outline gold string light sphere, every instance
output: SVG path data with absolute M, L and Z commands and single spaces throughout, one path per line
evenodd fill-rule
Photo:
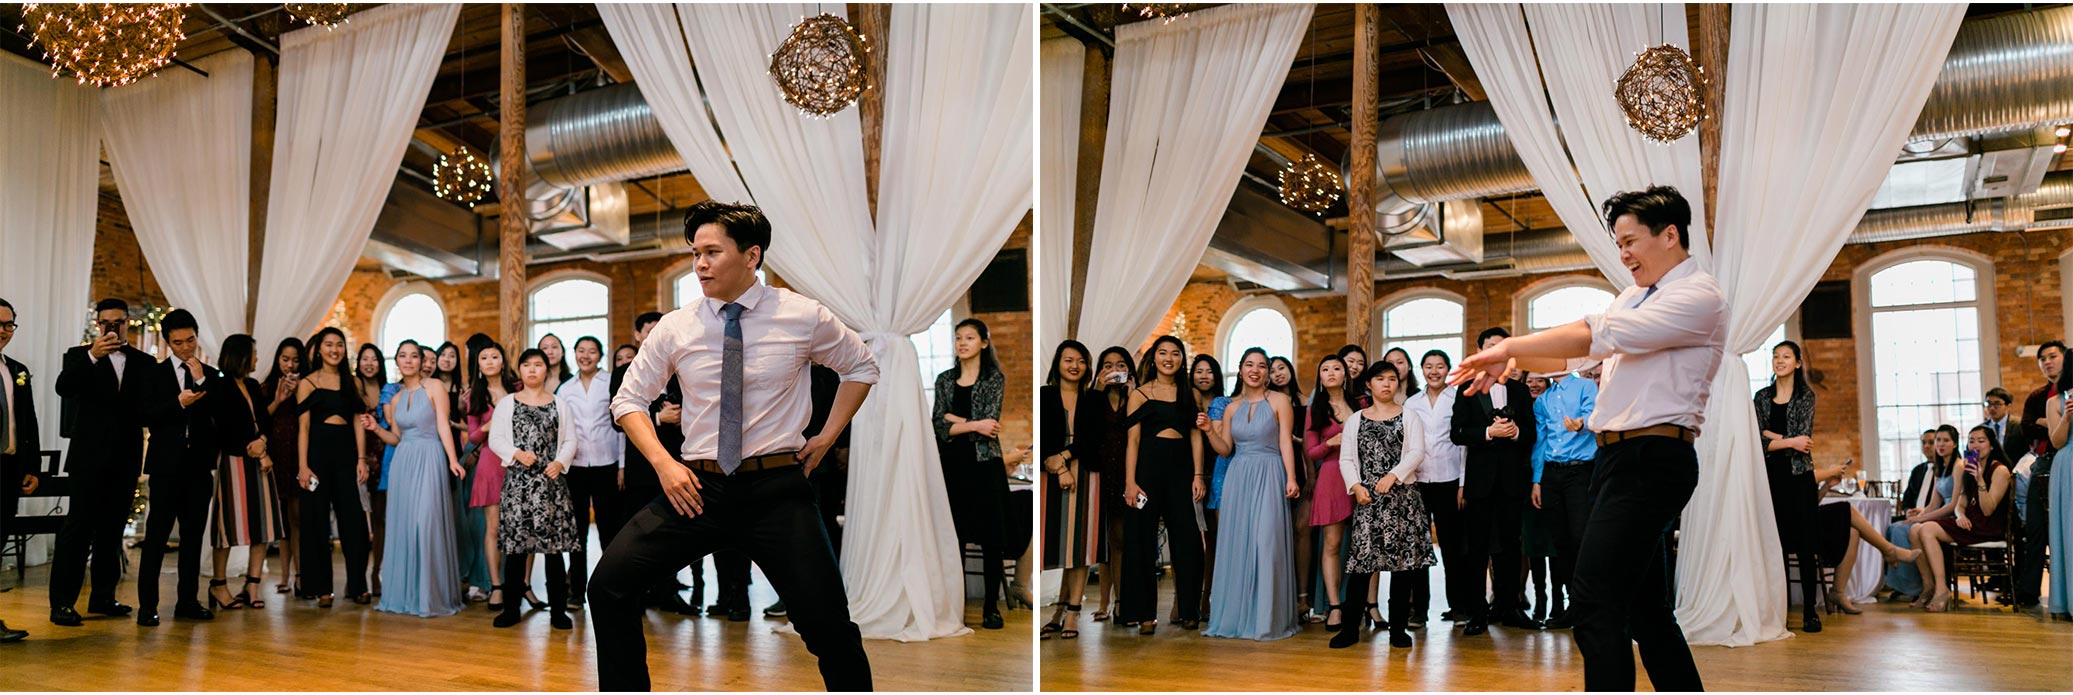
M 1634 62 L 1615 83 L 1615 96 L 1629 126 L 1650 141 L 1663 144 L 1671 143 L 1693 132 L 1709 113 L 1704 99 L 1705 73 L 1684 50 L 1673 45 L 1665 44 L 1648 48 L 1638 53 Z
M 786 101 L 812 117 L 827 118 L 849 107 L 870 87 L 867 78 L 869 54 L 868 39 L 845 20 L 829 13 L 801 20 L 772 55 L 769 73 Z
M 1339 175 L 1324 163 L 1314 154 L 1306 154 L 1302 160 L 1290 164 L 1280 172 L 1280 195 L 1283 202 L 1292 207 L 1309 212 L 1318 213 L 1329 209 L 1341 199 L 1344 189 Z
M 493 183 L 493 175 L 488 163 L 463 146 L 456 146 L 452 152 L 441 155 L 434 168 L 434 193 L 442 198 L 467 205 L 471 208 L 486 195 Z
M 34 43 L 44 51 L 44 59 L 51 62 L 54 79 L 69 69 L 80 84 L 108 87 L 130 84 L 169 64 L 178 44 L 187 37 L 181 27 L 188 3 L 86 3 L 74 4 L 24 3 L 21 29 L 30 31 Z
M 336 28 L 340 24 L 349 23 L 348 15 L 351 9 L 351 3 L 296 3 L 284 5 L 285 11 L 292 17 L 310 24 L 324 27 L 328 30 Z

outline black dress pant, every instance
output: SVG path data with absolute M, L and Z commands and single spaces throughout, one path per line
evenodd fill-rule
M 92 582 L 88 608 L 116 604 L 115 586 L 121 579 L 124 560 L 123 537 L 141 469 L 141 452 L 131 452 L 132 456 L 112 456 L 100 461 L 72 460 L 68 469 L 75 486 L 70 509 L 55 539 L 55 552 L 50 577 L 49 601 L 52 608 L 74 608 L 87 576 L 90 557 Z M 120 464 L 111 459 L 124 459 Z
M 1549 526 L 1556 551 L 1550 562 L 1554 583 L 1550 593 L 1557 598 L 1556 606 L 1561 606 L 1560 598 L 1571 580 L 1576 557 L 1590 512 L 1589 498 L 1594 466 L 1591 461 L 1563 465 L 1550 462 L 1543 469 L 1541 488 L 1541 520 Z
M 2049 544 L 2051 471 L 2041 475 L 2033 475 L 2027 489 L 2025 514 L 2019 533 L 2014 584 L 2011 591 L 2017 606 L 2031 606 L 2040 603 L 2042 578 L 2046 557 L 2046 548 Z
M 646 589 L 703 556 L 722 550 L 738 550 L 763 569 L 807 647 L 819 660 L 824 683 L 830 691 L 868 691 L 873 685 L 859 629 L 851 620 L 843 580 L 821 523 L 812 487 L 798 466 L 739 473 L 731 476 L 694 472 L 700 482 L 703 512 L 691 518 L 678 513 L 666 499 L 656 499 L 635 513 L 603 556 L 590 583 L 590 616 L 596 633 L 599 686 L 602 691 L 644 691 L 650 687 L 640 602 Z
M 945 448 L 961 447 L 967 450 L 962 457 L 946 452 L 942 459 L 949 505 L 960 543 L 980 546 L 984 591 L 983 610 L 987 613 L 998 612 L 998 601 L 1005 581 L 1006 541 L 1006 513 L 1008 494 L 1006 470 L 1001 459 L 975 460 L 968 443 L 954 441 Z
M 722 610 L 750 609 L 748 591 L 751 584 L 751 560 L 746 553 L 730 550 L 720 550 L 712 554 L 716 577 L 718 583 L 716 603 Z M 702 567 L 694 567 L 694 572 L 702 573 Z
M 331 561 L 331 522 L 335 511 L 340 548 L 345 557 L 346 595 L 355 597 L 367 591 L 366 569 L 369 558 L 370 534 L 367 515 L 360 503 L 353 429 L 346 425 L 315 423 L 310 428 L 308 451 L 311 472 L 319 482 L 315 491 L 304 490 L 298 495 L 300 510 L 300 571 L 301 591 L 306 595 L 320 596 L 334 593 L 334 576 Z
M 140 553 L 141 559 L 137 576 L 138 610 L 145 614 L 155 613 L 158 605 L 162 563 L 168 548 L 168 541 L 176 523 L 180 534 L 180 546 L 178 552 L 175 606 L 198 602 L 200 565 L 205 545 L 210 506 L 215 490 L 211 469 L 197 464 L 193 457 L 209 460 L 214 456 L 210 451 L 189 452 L 187 457 L 168 470 L 150 477 L 150 509 Z
M 502 586 L 506 598 L 502 609 L 505 614 L 514 616 L 520 613 L 523 599 L 530 587 L 530 576 L 526 569 L 527 553 L 506 553 L 504 556 Z M 549 611 L 558 615 L 566 612 L 568 587 L 564 556 L 560 553 L 544 553 Z
M 660 485 L 652 466 L 643 459 L 629 460 L 626 468 L 624 488 L 618 494 L 615 517 L 610 523 L 601 522 L 599 533 L 601 543 L 607 551 L 626 523 L 637 513 L 662 496 Z M 679 588 L 675 577 L 673 572 L 668 576 L 659 577 L 648 590 L 645 602 L 652 604 L 662 600 Z M 705 579 L 702 571 L 694 571 L 692 578 L 693 595 L 688 603 L 693 606 L 703 608 L 705 589 Z
M 618 488 L 620 469 L 614 466 L 572 467 L 566 474 L 570 498 L 577 526 L 578 548 L 569 554 L 568 590 L 572 596 L 585 596 L 588 564 L 588 539 L 594 511 L 601 541 L 601 551 L 616 530 L 613 526 L 618 516 L 620 492 Z
M 1674 613 L 1675 591 L 1669 571 L 1668 533 L 1692 495 L 1698 478 L 1696 451 L 1690 443 L 1667 437 L 1640 437 L 1600 448 L 1591 492 L 1594 500 L 1579 549 L 1570 589 L 1575 642 L 1585 661 L 1585 688 L 1592 691 L 1633 691 L 1635 644 L 1656 692 L 1703 690 L 1701 680 Z
M 1528 500 L 1499 491 L 1494 491 L 1485 497 L 1468 496 L 1459 514 L 1464 537 L 1460 544 L 1466 560 L 1460 573 L 1449 572 L 1450 578 L 1459 583 L 1455 590 L 1464 602 L 1455 607 L 1471 618 L 1500 619 L 1521 608 L 1518 603 L 1521 587 L 1523 510 Z M 1485 574 L 1489 577 L 1490 602 L 1485 601 Z
M 1803 615 L 1815 615 L 1822 596 L 1817 589 L 1822 572 L 1814 516 L 1820 492 L 1810 472 L 1792 473 L 1790 458 L 1783 456 L 1766 456 L 1765 465 L 1777 532 L 1783 552 L 1797 555 L 1800 562 L 1800 579 Z
M 842 550 L 842 528 L 840 519 L 846 507 L 848 448 L 841 447 L 832 449 L 810 476 L 810 480 L 814 483 L 823 524 L 839 562 Z
M 1202 534 L 1197 523 L 1192 488 L 1194 473 L 1189 440 L 1148 437 L 1141 439 L 1136 481 L 1149 501 L 1143 509 L 1125 506 L 1124 553 L 1118 621 L 1129 623 L 1158 621 L 1157 600 L 1158 527 L 1164 521 L 1175 580 L 1175 598 L 1181 620 L 1199 621 L 1205 551 Z
M 1457 577 L 1466 571 L 1463 551 L 1460 546 L 1462 538 L 1457 500 L 1458 480 L 1417 484 L 1422 500 L 1433 521 L 1445 582 L 1443 589 L 1450 610 L 1461 610 L 1466 600 L 1459 588 Z M 1429 612 L 1431 592 L 1429 568 L 1407 571 L 1410 585 L 1411 614 L 1424 615 Z

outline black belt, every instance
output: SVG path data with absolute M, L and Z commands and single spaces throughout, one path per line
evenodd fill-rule
M 796 452 L 783 452 L 761 456 L 744 458 L 732 474 L 779 469 L 802 464 L 796 457 Z M 729 475 L 716 460 L 693 460 L 684 462 L 688 467 L 702 472 L 719 475 Z
M 1687 443 L 1695 442 L 1696 432 L 1680 425 L 1668 424 L 1660 424 L 1622 431 L 1601 432 L 1596 434 L 1597 444 L 1602 447 L 1628 440 L 1644 437 L 1661 437 L 1677 439 Z
M 1592 463 L 1591 459 L 1584 459 L 1582 460 L 1576 460 L 1546 461 L 1543 466 L 1556 467 L 1563 467 L 1586 464 Z

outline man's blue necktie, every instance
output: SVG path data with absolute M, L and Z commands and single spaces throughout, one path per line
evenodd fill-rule
M 719 441 L 717 461 L 725 473 L 730 475 L 742 464 L 743 414 L 743 335 L 739 319 L 745 308 L 740 303 L 729 303 L 720 308 L 725 319 L 724 330 L 723 368 L 721 388 Z

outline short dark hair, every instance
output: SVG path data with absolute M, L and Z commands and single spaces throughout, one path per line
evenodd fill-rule
M 1668 186 L 1653 186 L 1643 191 L 1622 191 L 1605 200 L 1602 206 L 1605 216 L 1606 227 L 1609 233 L 1619 218 L 1631 214 L 1640 223 L 1649 227 L 1652 235 L 1659 235 L 1667 228 L 1674 225 L 1679 232 L 1679 243 L 1684 250 L 1690 251 L 1691 206 L 1676 188 Z
M 1985 398 L 1998 398 L 2002 400 L 2004 404 L 2012 403 L 2013 399 L 2009 392 L 2003 388 L 1998 386 L 1986 391 Z
M 16 311 L 13 305 L 3 298 L 0 298 L 0 308 L 5 308 L 11 311 Z
M 637 332 L 649 326 L 659 322 L 664 316 L 661 312 L 644 312 L 635 318 L 633 330 Z
M 164 316 L 160 323 L 161 334 L 170 338 L 172 331 L 184 329 L 193 331 L 198 334 L 198 323 L 191 313 L 184 309 L 175 309 Z
M 765 256 L 769 252 L 772 234 L 771 224 L 757 206 L 706 200 L 693 205 L 687 210 L 684 227 L 684 237 L 687 244 L 692 244 L 697 230 L 708 224 L 719 225 L 735 243 L 739 251 L 745 252 L 752 247 L 761 247 Z M 759 257 L 757 264 L 759 270 L 762 266 L 762 261 Z
M 113 310 L 128 312 L 129 308 L 128 304 L 122 299 L 112 297 L 103 299 L 96 303 L 95 308 L 96 313 Z
M 1365 394 L 1369 393 L 1371 381 L 1385 374 L 1398 378 L 1400 390 L 1402 383 L 1402 375 L 1394 365 L 1385 360 L 1379 360 L 1366 366 L 1355 382 L 1358 386 L 1358 392 Z
M 1478 337 L 1476 344 L 1478 349 L 1493 336 L 1501 337 L 1507 339 L 1512 337 L 1508 330 L 1502 327 L 1492 327 L 1481 332 Z
M 2067 352 L 2067 347 L 2062 341 L 2056 340 L 2051 340 L 2042 344 L 2037 352 L 2037 356 L 2041 359 L 2044 349 L 2056 348 L 2063 354 Z
M 248 334 L 235 334 L 225 339 L 218 357 L 218 367 L 227 375 L 241 379 L 249 376 L 256 369 L 256 347 L 254 339 Z

